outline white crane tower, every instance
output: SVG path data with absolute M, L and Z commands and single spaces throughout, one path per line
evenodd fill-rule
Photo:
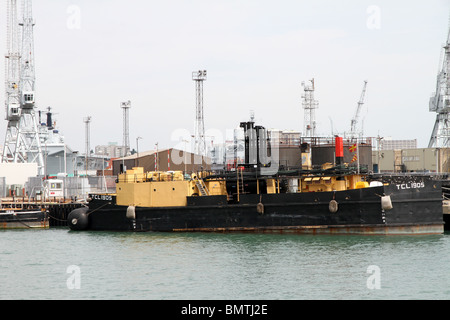
M 131 101 L 129 100 L 125 102 L 121 102 L 121 107 L 123 110 L 123 140 L 122 153 L 122 157 L 124 157 L 130 155 L 130 149 L 129 128 L 129 110 L 131 107 Z
M 17 0 L 7 0 L 7 52 L 5 56 L 6 60 L 6 79 L 5 83 L 6 99 L 6 119 L 8 122 L 2 159 L 2 162 L 29 163 L 37 163 L 38 171 L 38 175 L 44 175 L 44 163 L 39 132 L 37 125 L 35 99 L 35 81 L 34 48 L 33 31 L 34 23 L 32 15 L 32 4 L 31 0 L 23 0 L 23 18 L 21 22 L 18 21 L 17 6 Z M 22 37 L 20 37 L 20 27 L 22 32 Z M 21 47 L 18 46 L 21 38 Z
M 437 112 L 436 119 L 428 147 L 431 148 L 444 148 L 449 147 L 450 137 L 450 82 L 450 29 L 449 31 L 447 41 L 443 49 L 444 49 L 443 53 L 444 55 L 439 67 L 440 69 L 437 78 L 436 91 L 430 99 L 429 108 L 429 112 Z
M 316 134 L 316 128 L 315 111 L 318 107 L 318 101 L 314 99 L 314 94 L 315 88 L 314 79 L 310 80 L 311 85 L 307 85 L 302 81 L 302 85 L 304 89 L 304 93 L 302 96 L 303 101 L 302 103 L 304 110 L 304 137 L 314 137 Z
M 196 119 L 194 139 L 195 147 L 194 151 L 197 155 L 206 156 L 205 128 L 204 123 L 204 116 L 203 93 L 203 83 L 207 78 L 207 70 L 200 70 L 192 72 L 192 80 L 195 81 L 196 87 Z
M 20 117 L 20 70 L 20 56 L 19 41 L 18 37 L 19 33 L 19 26 L 17 16 L 17 0 L 9 0 L 7 3 L 6 13 L 7 11 L 7 44 L 5 58 L 5 96 L 6 120 L 8 121 L 4 147 L 3 150 L 2 162 L 11 162 L 14 158 L 15 149 L 17 138 L 18 128 Z
M 360 99 L 357 105 L 357 108 L 354 116 L 351 121 L 351 126 L 350 137 L 352 138 L 356 138 L 358 135 L 357 129 L 356 127 L 359 120 L 360 112 L 364 103 L 364 101 L 368 80 L 364 81 L 364 84 Z

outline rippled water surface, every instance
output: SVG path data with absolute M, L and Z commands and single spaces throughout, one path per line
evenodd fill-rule
M 208 299 L 268 299 L 272 300 L 313 299 L 450 299 L 450 234 L 430 236 L 359 236 L 199 233 L 137 233 L 75 232 L 62 228 L 45 230 L 0 231 L 0 299 Z

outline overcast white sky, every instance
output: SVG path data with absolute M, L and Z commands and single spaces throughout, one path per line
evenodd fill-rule
M 160 148 L 173 146 L 184 147 L 176 133 L 183 131 L 193 134 L 195 122 L 195 85 L 191 77 L 193 70 L 208 70 L 208 77 L 204 84 L 205 126 L 210 135 L 220 135 L 249 119 L 250 110 L 254 110 L 256 121 L 265 127 L 301 131 L 303 127 L 302 92 L 301 82 L 314 78 L 319 108 L 316 112 L 319 134 L 330 135 L 332 122 L 336 133 L 348 131 L 360 96 L 364 80 L 368 80 L 367 94 L 362 115 L 365 136 L 390 136 L 395 139 L 418 139 L 419 147 L 427 147 L 436 115 L 428 111 L 429 98 L 435 89 L 440 53 L 448 33 L 450 6 L 449 0 L 410 1 L 320 0 L 309 1 L 299 0 L 172 0 L 160 1 L 138 0 L 42 0 L 34 2 L 37 103 L 39 110 L 52 106 L 59 127 L 71 148 L 84 152 L 84 117 L 91 116 L 91 147 L 110 142 L 122 143 L 122 101 L 131 100 L 130 119 L 130 140 L 132 149 L 136 147 L 136 137 L 141 136 L 139 151 L 153 149 L 158 141 Z M 0 53 L 6 53 L 6 0 L 2 0 L 0 12 Z M 0 118 L 0 144 L 4 141 L 6 122 L 3 114 Z M 0 100 L 4 103 L 4 73 L 0 72 Z

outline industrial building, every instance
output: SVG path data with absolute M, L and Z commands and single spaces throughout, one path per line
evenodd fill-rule
M 172 148 L 155 151 L 157 150 L 136 153 L 123 158 L 113 159 L 113 170 L 112 174 L 115 176 L 125 171 L 134 167 L 144 167 L 144 172 L 157 171 L 181 171 L 189 173 L 204 170 L 211 170 L 211 159 L 207 157 L 203 157 L 199 155 L 181 150 Z
M 300 132 L 296 131 L 287 131 L 272 129 L 268 131 L 272 138 L 271 141 L 271 146 L 272 150 L 278 151 L 279 165 L 281 169 L 296 169 L 302 167 L 302 151 L 300 146 L 301 136 Z
M 400 140 L 388 138 L 382 138 L 384 139 L 380 139 L 380 149 L 383 150 L 390 150 L 409 149 L 416 149 L 417 147 L 417 139 L 405 140 Z
M 370 138 L 361 138 L 356 144 L 356 140 L 345 139 L 343 140 L 344 154 L 343 162 L 354 166 L 358 166 L 362 168 L 365 168 L 370 171 L 373 167 L 372 152 L 372 144 Z M 336 156 L 335 151 L 335 142 L 334 138 L 315 138 L 308 140 L 304 140 L 302 147 L 302 154 L 304 155 L 308 153 L 309 148 L 311 157 L 310 161 L 313 168 L 317 168 L 326 163 L 335 164 L 335 160 Z
M 449 160 L 450 150 L 449 148 L 420 148 L 416 149 L 386 150 L 373 151 L 372 157 L 374 172 L 388 173 L 399 172 L 430 172 L 445 173 L 450 172 L 450 164 Z

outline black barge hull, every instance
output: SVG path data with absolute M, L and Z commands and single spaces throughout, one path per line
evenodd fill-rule
M 187 206 L 179 207 L 132 207 L 116 205 L 115 196 L 101 195 L 91 195 L 92 200 L 87 208 L 78 209 L 69 214 L 68 221 L 69 227 L 74 230 L 127 231 L 190 232 L 256 232 L 334 234 L 439 234 L 444 232 L 441 183 L 430 179 L 361 189 L 330 192 L 295 193 L 277 194 L 241 194 L 238 203 L 229 203 L 226 196 L 196 196 L 187 198 Z M 388 205 L 382 203 L 382 196 L 388 196 Z

